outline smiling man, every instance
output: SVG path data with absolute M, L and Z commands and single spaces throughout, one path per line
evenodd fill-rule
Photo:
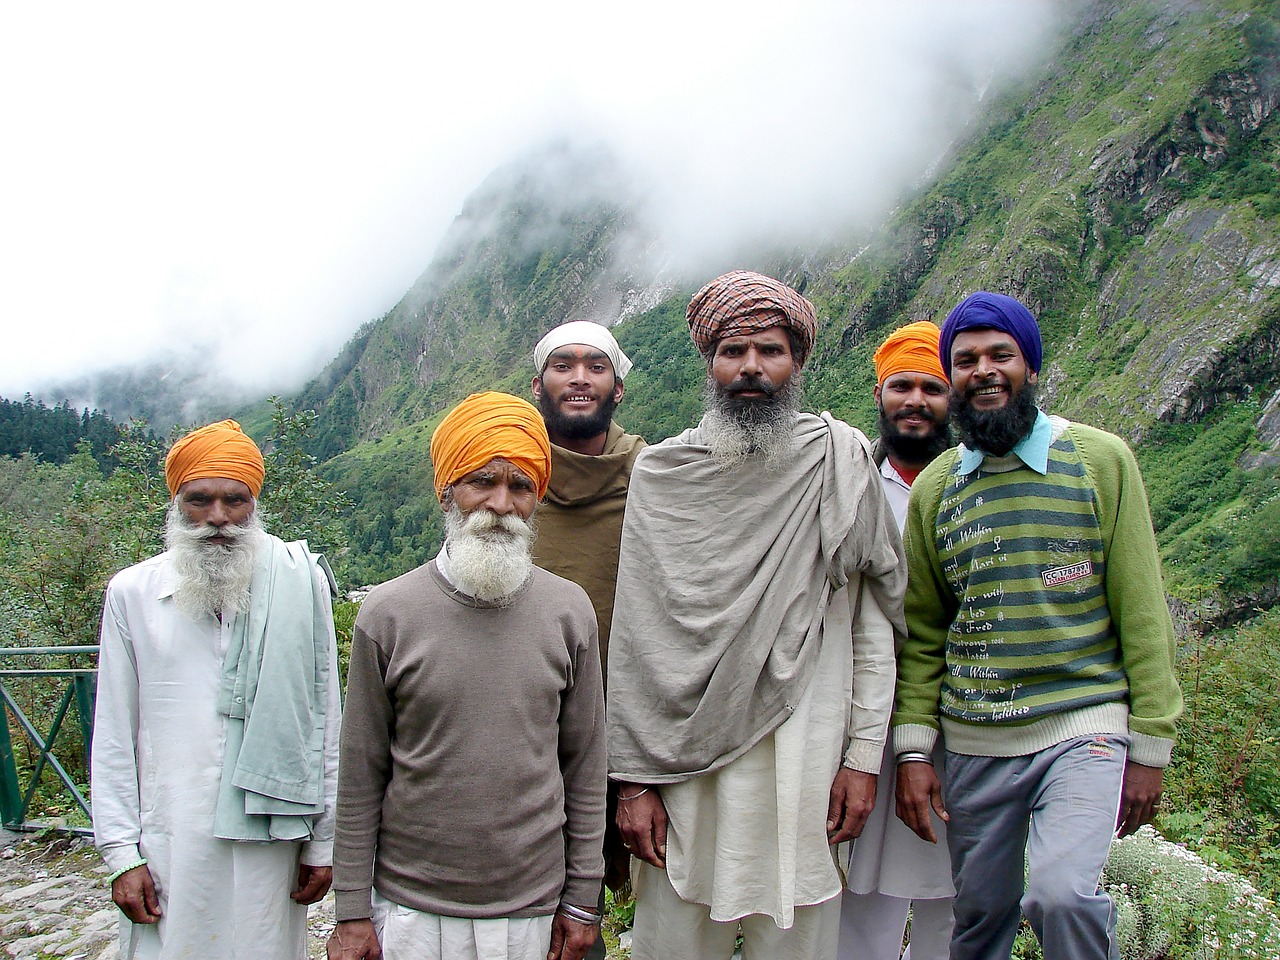
M 322 898 L 330 885 L 339 717 L 339 688 L 327 566 L 302 543 L 285 543 L 265 533 L 255 503 L 265 477 L 261 452 L 233 420 L 199 428 L 173 445 L 164 464 L 171 500 L 164 553 L 118 573 L 108 586 L 103 616 L 92 762 L 92 788 L 95 840 L 110 870 L 113 899 L 122 912 L 121 956 L 144 958 L 271 956 L 289 960 L 305 958 L 307 905 Z
M 895 815 L 896 763 L 891 745 L 885 752 L 877 789 L 876 805 L 863 832 L 853 846 L 841 910 L 840 959 L 845 960 L 895 960 L 902 951 L 904 933 L 910 915 L 909 960 L 947 960 L 952 924 L 952 884 L 949 857 L 944 843 L 925 843 Z M 880 433 L 871 450 L 899 530 L 904 524 L 912 483 L 923 469 L 950 445 L 949 420 L 950 386 L 939 359 L 939 328 L 930 321 L 917 321 L 892 332 L 874 352 L 876 380 L 874 391 Z M 935 832 L 945 835 L 942 820 L 934 819 Z
M 739 271 L 715 279 L 695 295 L 686 311 L 691 333 L 708 366 L 704 416 L 698 426 L 643 451 L 635 463 L 623 531 L 609 670 L 609 766 L 619 791 L 617 819 L 624 839 L 638 859 L 632 957 L 729 959 L 740 927 L 746 956 L 827 960 L 836 954 L 841 881 L 830 846 L 857 836 L 872 807 L 891 703 L 895 625 L 901 629 L 902 573 L 898 535 L 864 436 L 832 416 L 801 413 L 801 371 L 813 347 L 817 320 L 811 303 L 792 288 L 758 273 Z
M 582 588 L 531 564 L 532 515 L 549 479 L 552 452 L 541 416 L 528 402 L 502 393 L 470 396 L 447 414 L 430 440 L 436 493 L 445 512 L 446 538 L 436 559 L 371 591 L 355 622 L 342 742 L 334 877 L 337 925 L 327 947 L 331 960 L 425 960 L 480 956 L 520 960 L 581 960 L 597 936 L 605 782 L 602 690 L 594 613 Z
M 1022 911 L 1038 937 L 1046 960 L 1116 957 L 1114 904 L 1098 884 L 1112 836 L 1130 834 L 1155 814 L 1182 704 L 1174 670 L 1174 638 L 1145 491 L 1132 453 L 1119 437 L 1041 412 L 1035 402 L 1042 352 L 1039 324 L 1023 304 L 1007 295 L 979 291 L 959 303 L 942 326 L 939 353 L 952 383 L 952 411 L 964 443 L 937 458 L 914 482 L 905 531 L 909 578 L 906 608 L 909 637 L 900 656 L 893 738 L 898 758 L 898 814 L 923 839 L 934 841 L 933 815 L 945 819 L 956 889 L 951 960 L 986 960 L 1009 956 Z M 941 783 L 930 756 L 940 733 L 945 750 Z

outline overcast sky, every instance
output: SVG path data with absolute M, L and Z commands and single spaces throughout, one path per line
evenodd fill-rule
M 674 255 L 695 258 L 746 236 L 804 239 L 839 219 L 881 216 L 944 149 L 989 83 L 1035 68 L 1054 28 L 1047 0 L 774 0 L 603 2 L 365 2 L 358 5 L 251 2 L 8 3 L 0 19 L 0 308 L 6 340 L 0 355 L 0 395 L 11 397 L 92 369 L 138 363 L 170 348 L 195 348 L 228 380 L 267 391 L 291 389 L 318 370 L 359 326 L 389 310 L 423 269 L 463 200 L 495 166 L 556 134 L 606 141 L 641 175 Z

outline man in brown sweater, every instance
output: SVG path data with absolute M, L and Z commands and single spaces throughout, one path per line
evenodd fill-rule
M 603 695 L 594 611 L 580 586 L 532 566 L 530 517 L 549 480 L 551 451 L 542 418 L 530 404 L 509 395 L 489 393 L 471 396 L 447 415 L 431 439 L 436 491 L 445 510 L 446 540 L 435 560 L 376 589 L 364 603 L 354 630 L 341 753 L 334 876 L 337 926 L 328 946 L 330 960 L 396 960 L 478 956 L 525 960 L 581 960 L 597 936 L 604 807 Z

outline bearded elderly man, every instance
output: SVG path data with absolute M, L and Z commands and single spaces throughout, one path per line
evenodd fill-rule
M 1131 833 L 1155 815 L 1182 705 L 1174 667 L 1174 637 L 1146 495 L 1134 456 L 1119 437 L 1039 411 L 1034 400 L 1043 353 L 1039 325 L 1024 304 L 1002 293 L 976 292 L 958 304 L 943 323 L 938 354 L 952 381 L 952 410 L 964 444 L 938 457 L 914 483 L 905 531 L 910 576 L 906 606 L 909 635 L 900 658 L 893 736 L 899 766 L 898 810 L 920 837 L 934 841 L 933 815 L 945 819 L 956 889 L 951 960 L 1009 957 L 1022 912 L 1038 937 L 1046 960 L 1117 957 L 1114 904 L 1099 884 L 1112 837 Z M 941 784 L 931 756 L 940 732 L 945 750 Z
M 337 926 L 327 946 L 331 960 L 433 960 L 581 960 L 597 935 L 605 786 L 603 697 L 594 612 L 581 587 L 532 565 L 532 513 L 550 478 L 551 450 L 544 422 L 533 405 L 504 393 L 471 395 L 446 416 L 431 438 L 435 490 L 444 510 L 446 539 L 436 559 L 374 590 L 364 602 L 355 623 L 342 742 L 335 869 Z
M 952 926 L 952 886 L 949 856 L 944 842 L 926 843 L 895 816 L 896 759 L 891 746 L 886 749 L 877 790 L 876 805 L 852 851 L 841 911 L 840 960 L 917 960 L 947 960 Z M 939 328 L 930 321 L 918 321 L 893 331 L 879 346 L 874 355 L 879 434 L 871 449 L 899 531 L 904 523 L 912 483 L 926 465 L 950 446 L 949 413 L 950 385 L 938 358 Z M 905 953 L 901 947 L 910 914 L 910 942 Z M 943 822 L 933 814 L 935 832 L 944 837 Z
M 340 699 L 327 565 L 301 542 L 287 544 L 265 533 L 255 504 L 264 480 L 264 458 L 234 420 L 203 427 L 173 444 L 164 464 L 172 501 L 167 519 L 166 552 L 118 573 L 108 586 L 103 617 L 91 772 L 95 838 L 111 872 L 112 898 L 122 911 L 120 955 L 131 958 L 306 958 L 306 905 L 321 899 L 330 885 Z
M 747 957 L 832 958 L 837 946 L 841 878 L 830 846 L 857 837 L 873 805 L 892 696 L 895 630 L 900 630 L 903 581 L 899 538 L 864 436 L 840 420 L 801 413 L 801 371 L 813 345 L 817 321 L 811 303 L 781 282 L 743 270 L 717 278 L 697 293 L 686 311 L 692 335 L 709 368 L 704 415 L 699 426 L 641 452 L 633 472 L 622 541 L 609 670 L 609 775 L 619 783 L 619 826 L 638 859 L 633 958 L 730 958 L 740 927 Z

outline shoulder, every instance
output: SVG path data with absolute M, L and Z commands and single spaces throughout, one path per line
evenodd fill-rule
M 539 567 L 535 565 L 526 595 L 537 600 L 541 604 L 550 604 L 577 613 L 589 613 L 594 617 L 594 608 L 586 592 L 579 584 Z
M 158 588 L 162 583 L 169 568 L 169 553 L 166 551 L 123 569 L 116 573 L 110 580 L 107 587 L 108 595 L 146 591 L 149 586 L 154 585 Z
M 360 613 L 364 619 L 400 607 L 410 598 L 420 598 L 426 594 L 434 578 L 430 561 L 393 579 L 373 587 L 361 604 Z
M 1137 461 L 1130 447 L 1124 439 L 1112 433 L 1080 423 L 1068 422 L 1065 433 L 1070 436 L 1088 471 L 1094 476 L 1095 480 L 1121 476 L 1137 470 Z

